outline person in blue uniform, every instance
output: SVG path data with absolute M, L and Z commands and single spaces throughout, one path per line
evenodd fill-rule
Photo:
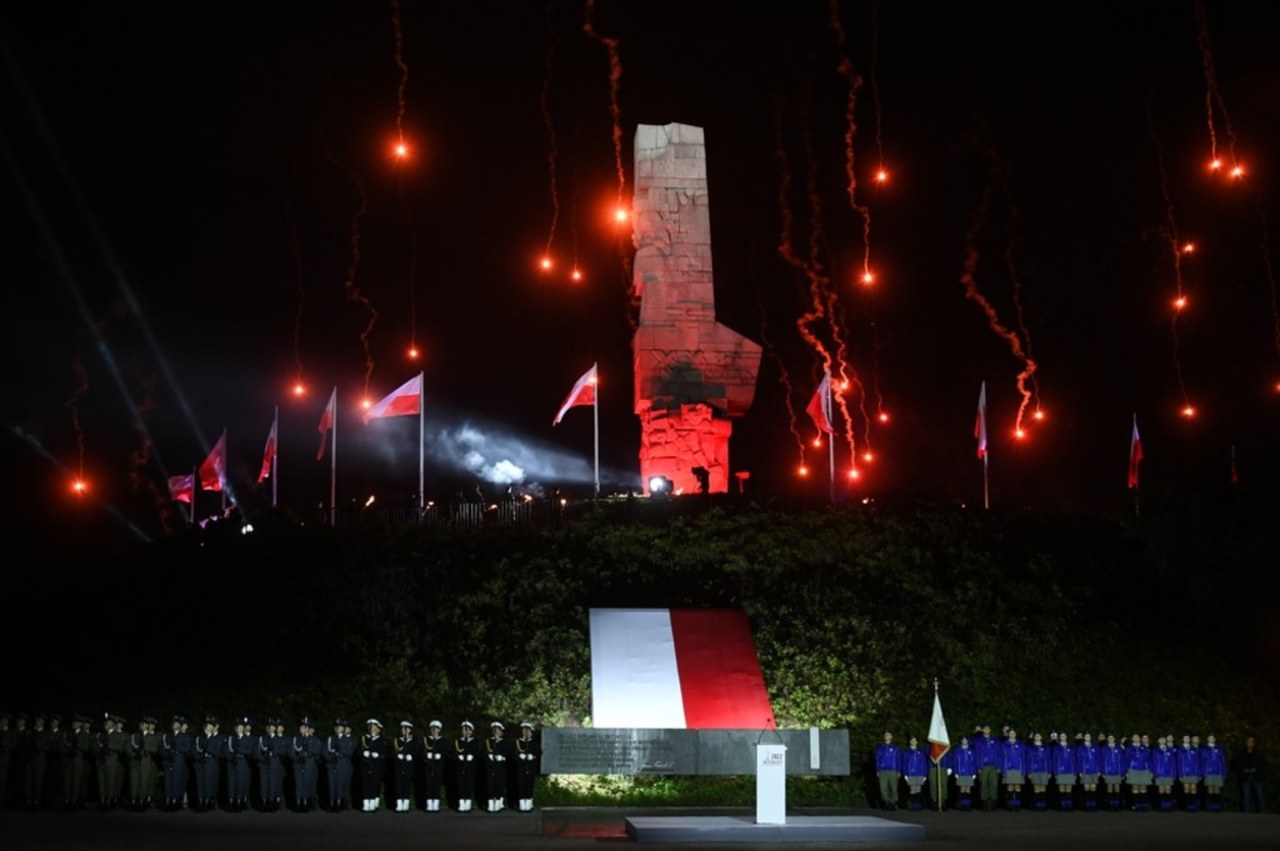
M 369 718 L 366 723 L 367 732 L 361 736 L 359 748 L 360 764 L 360 789 L 364 812 L 374 812 L 378 809 L 382 791 L 382 786 L 387 770 L 387 763 L 390 749 L 388 743 L 381 735 L 383 726 L 377 718 Z
M 1130 788 L 1131 806 L 1134 811 L 1148 811 L 1150 807 L 1148 792 L 1153 779 L 1152 758 L 1151 750 L 1140 734 L 1134 734 L 1129 745 L 1125 750 L 1127 763 L 1126 780 Z
M 1178 777 L 1182 788 L 1183 808 L 1189 812 L 1196 812 L 1199 808 L 1199 786 L 1203 775 L 1201 755 L 1201 749 L 1193 743 L 1190 733 L 1183 735 L 1181 746 L 1176 750 Z
M 1008 728 L 1007 737 L 1000 747 L 999 756 L 999 773 L 1006 790 L 1005 805 L 1009 810 L 1019 810 L 1021 806 L 1021 788 L 1025 781 L 1026 767 L 1026 747 L 1019 739 L 1016 729 Z
M 355 743 L 349 732 L 345 718 L 338 717 L 334 720 L 332 731 L 324 740 L 322 754 L 326 775 L 327 810 L 335 814 L 345 808 L 350 795 L 350 788 L 353 769 L 352 761 L 355 751 Z
M 516 772 L 516 784 L 518 800 L 518 810 L 524 812 L 533 810 L 533 794 L 535 782 L 539 772 L 540 746 L 534 735 L 533 722 L 525 720 L 520 724 L 520 734 L 514 741 L 512 750 L 514 754 Z
M 400 725 L 400 734 L 392 743 L 391 753 L 392 761 L 391 782 L 396 812 L 408 812 L 411 806 L 413 782 L 416 770 L 421 761 L 421 743 L 414 735 L 414 725 L 408 720 L 401 720 Z
M 288 757 L 290 743 L 284 733 L 282 719 L 275 717 L 267 717 L 265 725 L 265 732 L 257 738 L 257 762 L 259 778 L 259 791 L 262 812 L 271 813 L 279 810 L 284 796 L 284 771 L 285 761 Z
M 442 721 L 432 720 L 428 726 L 428 732 L 422 743 L 422 784 L 421 807 L 428 812 L 439 812 L 440 802 L 444 778 L 446 750 L 448 743 L 441 735 Z
M 161 752 L 165 801 L 164 809 L 171 812 L 181 810 L 186 791 L 187 781 L 187 754 L 190 748 L 189 735 L 182 730 L 185 719 L 182 715 L 174 715 L 171 719 L 170 730 L 163 735 L 161 743 Z
M 491 723 L 491 733 L 484 744 L 485 780 L 487 803 L 487 812 L 498 812 L 505 808 L 508 789 L 509 745 L 505 738 L 505 726 L 496 720 Z
M 1222 812 L 1221 794 L 1227 774 L 1227 764 L 1225 752 L 1218 746 L 1215 734 L 1209 734 L 1200 752 L 1202 774 L 1206 797 L 1205 807 L 1208 812 Z
M 205 719 L 202 731 L 194 737 L 193 748 L 193 770 L 195 778 L 195 798 L 194 809 L 200 813 L 216 807 L 220 771 L 219 766 L 219 751 L 222 745 L 222 737 L 217 735 L 218 719 L 210 714 Z
M 1082 790 L 1082 804 L 1084 809 L 1091 812 L 1097 810 L 1097 788 L 1099 779 L 1102 773 L 1101 764 L 1101 748 L 1093 739 L 1091 733 L 1083 733 L 1081 742 L 1075 746 L 1076 766 Z
M 901 752 L 900 762 L 902 775 L 908 785 L 908 810 L 919 810 L 923 809 L 922 790 L 927 777 L 928 765 L 928 759 L 925 753 L 919 749 L 917 736 L 911 736 L 906 749 Z
M 1050 751 L 1041 733 L 1037 731 L 1032 734 L 1032 741 L 1025 746 L 1025 761 L 1027 778 L 1032 786 L 1031 807 L 1032 811 L 1043 811 L 1047 809 L 1047 789 L 1050 772 Z
M 875 766 L 878 782 L 880 805 L 881 810 L 897 810 L 899 785 L 901 774 L 901 748 L 893 742 L 893 733 L 885 729 L 881 742 L 875 747 Z
M 976 750 L 972 747 L 968 735 L 962 735 L 958 746 L 948 751 L 944 759 L 946 767 L 955 781 L 956 789 L 956 808 L 962 811 L 971 811 L 973 804 L 973 794 L 977 776 L 978 767 Z
M 291 738 L 290 755 L 294 785 L 295 811 L 302 813 L 309 812 L 314 809 L 316 801 L 318 775 L 318 761 L 321 750 L 321 741 L 314 735 L 315 727 L 309 717 L 303 717 L 299 723 L 297 734 Z
M 1074 788 L 1077 780 L 1078 768 L 1076 756 L 1077 746 L 1067 738 L 1066 733 L 1060 733 L 1057 746 L 1051 750 L 1051 763 L 1050 767 L 1058 797 L 1057 803 L 1060 810 L 1069 812 L 1074 806 Z
M 1109 811 L 1117 811 L 1123 808 L 1122 783 L 1128 766 L 1126 749 L 1117 739 L 1115 733 L 1107 733 L 1106 743 L 1101 749 L 1101 769 L 1103 782 L 1106 787 L 1106 806 Z
M 452 754 L 454 783 L 456 790 L 458 812 L 468 812 L 472 810 L 475 793 L 477 764 L 481 755 L 480 742 L 474 737 L 474 725 L 468 720 L 464 720 L 461 725 L 460 734 L 454 741 Z
M 1174 805 L 1173 786 L 1177 776 L 1177 756 L 1167 736 L 1159 736 L 1151 755 L 1153 782 L 1156 788 L 1158 810 L 1165 812 L 1172 812 Z
M 252 772 L 251 760 L 259 747 L 257 740 L 252 736 L 250 720 L 247 716 L 239 716 L 234 721 L 232 734 L 226 737 L 223 750 L 225 766 L 228 810 L 233 813 L 242 811 L 248 807 Z
M 972 742 L 977 758 L 978 768 L 979 790 L 982 807 L 985 811 L 995 811 L 998 798 L 1000 754 L 1000 743 L 992 736 L 990 724 L 983 724 Z

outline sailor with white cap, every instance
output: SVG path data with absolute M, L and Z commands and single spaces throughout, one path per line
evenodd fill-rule
M 453 754 L 459 813 L 471 811 L 475 791 L 476 771 L 476 762 L 481 753 L 479 741 L 474 738 L 474 724 L 468 720 L 463 720 L 460 735 L 455 741 Z
M 497 812 L 505 808 L 507 791 L 509 743 L 504 739 L 505 726 L 499 721 L 495 720 L 491 723 L 491 736 L 485 740 L 486 786 L 489 812 Z
M 401 720 L 400 725 L 400 735 L 393 741 L 393 767 L 392 780 L 396 802 L 396 812 L 409 812 L 412 786 L 415 769 L 421 762 L 421 743 L 413 736 L 413 724 L 408 720 Z
M 440 720 L 432 720 L 428 726 L 428 734 L 421 742 L 421 757 L 423 782 L 421 804 L 426 812 L 439 812 L 442 783 L 443 785 L 445 747 L 447 743 L 440 734 L 443 726 Z
M 389 748 L 387 741 L 381 737 L 382 724 L 377 718 L 369 718 L 366 723 L 368 732 L 361 737 L 360 747 L 361 785 L 361 794 L 364 812 L 373 812 L 378 809 L 383 781 L 387 770 L 386 765 Z
M 540 745 L 533 735 L 534 729 L 532 721 L 522 721 L 520 736 L 514 741 L 514 751 L 518 800 L 518 810 L 523 811 L 533 811 L 533 794 L 534 784 L 539 772 Z

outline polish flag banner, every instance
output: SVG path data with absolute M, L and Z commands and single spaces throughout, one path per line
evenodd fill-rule
M 328 439 L 328 434 L 334 423 L 334 418 L 336 411 L 336 386 L 332 391 L 330 400 L 323 411 L 318 424 L 318 429 L 321 439 L 316 457 L 318 461 L 323 460 Z
M 222 491 L 224 487 L 226 463 L 226 429 L 222 434 L 198 470 L 200 483 L 202 490 Z
M 935 697 L 930 725 L 927 739 L 930 744 L 930 758 L 937 765 L 950 748 L 949 739 L 938 695 L 935 691 Z
M 987 431 L 987 409 L 985 380 L 981 385 L 976 418 L 974 434 L 977 444 L 977 457 L 982 458 L 986 457 L 988 444 Z
M 609 609 L 590 609 L 592 692 L 592 724 L 597 728 L 684 729 L 776 729 L 776 725 L 745 612 L 733 609 Z
M 806 412 L 812 420 L 819 431 L 831 435 L 834 431 L 828 413 L 830 406 L 831 394 L 830 375 L 826 374 L 823 378 L 806 408 Z
M 415 415 L 420 413 L 422 390 L 422 375 L 421 373 L 405 383 L 367 410 L 362 417 L 367 425 L 372 419 L 399 416 Z
M 195 478 L 193 474 L 168 477 L 168 487 L 171 500 L 178 502 L 192 503 L 195 489 Z
M 569 409 L 576 406 L 586 406 L 595 404 L 597 389 L 597 365 L 593 364 L 591 368 L 578 379 L 553 420 L 553 426 L 558 424 Z
M 272 464 L 276 453 L 278 426 L 278 414 L 277 414 L 270 431 L 266 442 L 262 464 L 257 481 L 259 485 L 270 475 Z
M 1143 458 L 1143 451 L 1135 414 L 1133 422 L 1128 473 L 1128 489 L 1136 489 L 1139 485 L 1139 466 Z

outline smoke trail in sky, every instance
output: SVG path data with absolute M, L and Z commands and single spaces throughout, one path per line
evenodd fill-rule
M 540 108 L 548 140 L 548 164 L 550 197 L 552 206 L 552 215 L 543 259 L 544 264 L 551 262 L 552 252 L 560 211 L 559 204 L 556 169 L 558 154 L 558 140 L 550 108 L 550 89 L 553 76 L 554 60 L 558 44 L 558 35 L 552 23 L 553 7 L 549 2 L 546 12 L 550 37 L 544 59 L 544 74 L 540 97 Z
M 365 358 L 365 370 L 363 388 L 363 394 L 367 399 L 371 377 L 374 369 L 374 360 L 370 345 L 370 337 L 372 330 L 378 319 L 378 313 L 356 283 L 357 274 L 361 258 L 360 249 L 361 238 L 360 221 L 368 209 L 368 202 L 364 187 L 356 174 L 326 149 L 326 153 L 330 161 L 347 175 L 358 192 L 360 202 L 350 221 L 349 259 L 343 285 L 344 291 L 348 300 L 361 304 L 368 312 L 368 320 L 359 336 Z
M 390 0 L 391 17 L 394 34 L 394 62 L 400 74 L 397 90 L 397 113 L 396 117 L 397 141 L 401 147 L 397 149 L 398 155 L 403 156 L 405 143 L 404 134 L 404 120 L 406 109 L 406 90 L 409 72 L 408 67 L 403 58 L 403 36 L 401 22 L 399 0 Z
M 1197 41 L 1201 54 L 1205 83 L 1205 101 L 1207 124 L 1210 139 L 1211 155 L 1210 168 L 1215 171 L 1224 169 L 1219 157 L 1215 111 L 1220 115 L 1227 138 L 1230 176 L 1236 179 L 1244 174 L 1236 152 L 1236 139 L 1228 111 L 1218 86 L 1214 64 L 1206 10 L 1201 0 L 1193 2 L 1197 26 Z
M 1194 409 L 1189 400 L 1180 355 L 1179 318 L 1187 303 L 1183 282 L 1182 265 L 1184 256 L 1191 248 L 1180 239 L 1162 150 L 1155 132 L 1153 119 L 1149 107 L 1147 115 L 1154 149 L 1159 180 L 1159 187 L 1164 205 L 1165 221 L 1159 233 L 1170 253 L 1174 275 L 1175 291 L 1170 318 L 1173 363 L 1182 403 L 1181 414 L 1188 418 L 1194 415 Z
M 89 391 L 88 375 L 78 356 L 72 361 L 72 369 L 77 379 L 77 386 L 71 397 L 65 403 L 71 414 L 72 425 L 76 435 L 78 454 L 77 481 L 83 481 L 85 472 L 86 441 L 79 414 L 79 400 Z
M 617 181 L 617 202 L 622 203 L 625 184 L 625 171 L 622 154 L 622 129 L 619 99 L 619 88 L 623 70 L 618 50 L 617 39 L 601 35 L 594 27 L 595 0 L 586 0 L 584 15 L 583 30 L 589 37 L 603 45 L 607 50 L 609 65 L 609 88 L 610 114 L 612 126 L 612 139 Z

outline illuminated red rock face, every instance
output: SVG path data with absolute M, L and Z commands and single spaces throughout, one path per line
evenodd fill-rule
M 639 125 L 635 146 L 635 194 L 632 215 L 635 252 L 633 285 L 640 302 L 638 324 L 633 342 L 636 411 L 641 423 L 640 467 L 646 490 L 651 476 L 664 476 L 685 493 L 696 493 L 700 485 L 692 470 L 700 466 L 708 471 L 710 492 L 727 492 L 730 477 L 728 444 L 733 425 L 727 419 L 745 414 L 753 401 L 762 347 L 716 321 L 704 137 L 702 128 L 679 124 L 662 125 Z

